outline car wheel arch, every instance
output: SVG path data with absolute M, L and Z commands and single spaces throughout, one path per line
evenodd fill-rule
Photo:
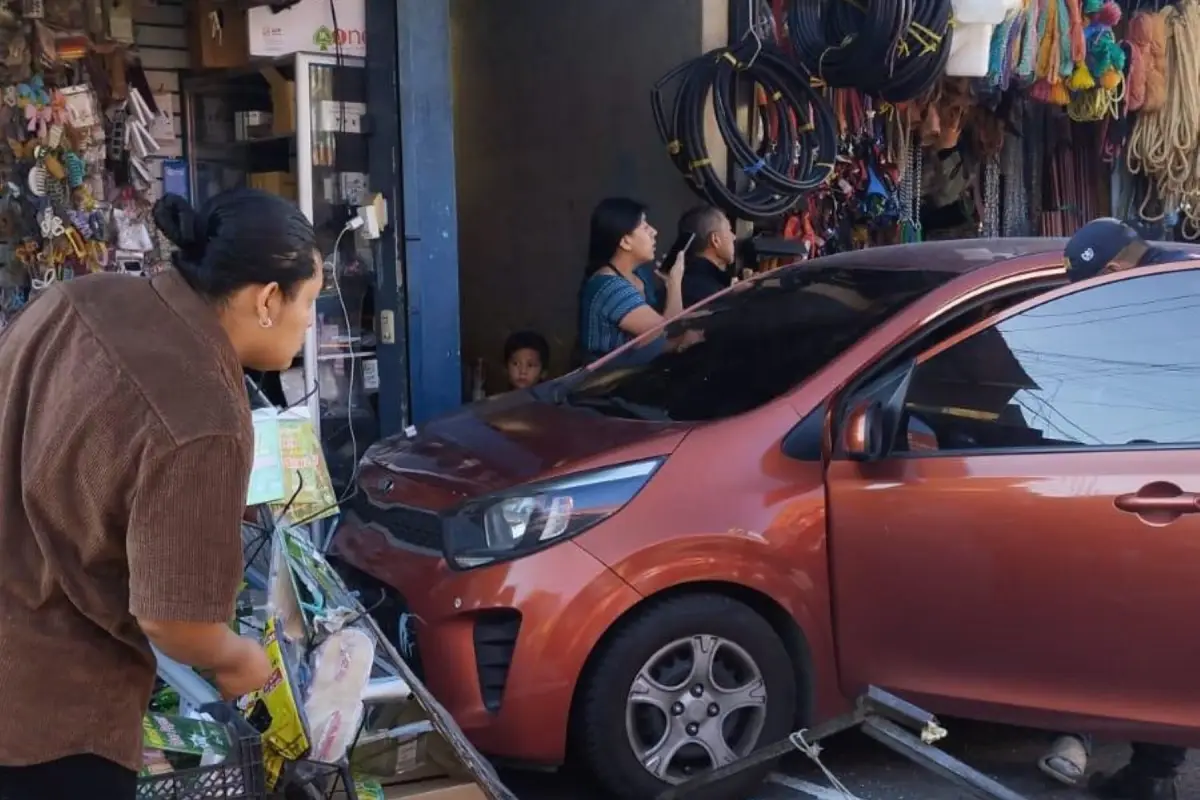
M 648 608 L 668 600 L 691 594 L 717 594 L 741 602 L 763 617 L 781 640 L 790 658 L 797 677 L 796 694 L 795 724 L 797 728 L 805 726 L 812 719 L 815 700 L 814 664 L 808 637 L 790 613 L 776 600 L 754 588 L 728 581 L 703 580 L 676 584 L 646 596 L 623 612 L 594 644 L 576 681 L 569 710 L 568 754 L 574 753 L 581 688 L 587 685 L 589 676 L 597 668 L 597 658 L 605 649 L 608 642 L 620 632 L 624 625 Z

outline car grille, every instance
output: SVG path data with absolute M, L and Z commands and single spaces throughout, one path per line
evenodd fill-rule
M 496 609 L 483 612 L 476 618 L 474 630 L 475 657 L 482 701 L 490 713 L 497 713 L 500 708 L 521 624 L 520 613 L 511 609 Z
M 381 507 L 373 502 L 360 491 L 351 502 L 351 506 L 362 522 L 383 528 L 391 537 L 400 542 L 441 553 L 443 549 L 443 530 L 441 518 L 435 513 L 415 508 L 404 506 Z

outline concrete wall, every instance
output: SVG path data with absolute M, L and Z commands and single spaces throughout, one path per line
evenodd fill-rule
M 629 195 L 651 205 L 650 220 L 660 231 L 660 252 L 670 245 L 679 213 L 697 201 L 673 167 L 657 135 L 648 99 L 655 80 L 676 65 L 727 40 L 728 0 L 454 0 L 451 4 L 463 363 L 467 369 L 480 357 L 487 359 L 490 388 L 501 388 L 500 362 L 503 339 L 514 330 L 533 327 L 551 339 L 556 370 L 562 368 L 575 341 L 576 299 L 586 253 L 588 217 L 596 201 L 609 194 Z

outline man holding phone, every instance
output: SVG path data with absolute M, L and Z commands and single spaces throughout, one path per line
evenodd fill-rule
M 682 289 L 683 306 L 687 308 L 729 287 L 735 278 L 734 265 L 736 259 L 734 230 L 729 219 L 720 209 L 708 205 L 692 208 L 680 218 L 677 242 L 686 252 L 686 258 Z M 683 245 L 684 241 L 690 241 L 690 245 Z

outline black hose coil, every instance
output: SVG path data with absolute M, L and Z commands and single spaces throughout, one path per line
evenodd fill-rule
M 797 59 L 811 74 L 834 88 L 855 88 L 869 95 L 891 102 L 911 100 L 925 94 L 943 73 L 950 53 L 953 9 L 950 0 L 791 0 L 787 16 L 788 35 Z
M 832 173 L 837 147 L 836 123 L 827 100 L 812 87 L 809 79 L 780 48 L 748 38 L 735 47 L 713 50 L 674 69 L 656 83 L 651 96 L 657 128 L 675 163 L 698 195 L 733 218 L 761 222 L 772 221 L 796 208 L 808 192 L 824 184 Z M 733 94 L 741 77 L 761 87 L 767 98 L 767 105 L 759 109 L 764 129 L 777 128 L 775 137 L 765 136 L 756 147 L 739 128 Z M 733 163 L 747 176 L 749 186 L 740 192 L 729 187 L 713 168 L 704 135 L 706 101 L 711 94 L 717 125 Z M 669 115 L 662 96 L 667 83 L 680 81 Z

